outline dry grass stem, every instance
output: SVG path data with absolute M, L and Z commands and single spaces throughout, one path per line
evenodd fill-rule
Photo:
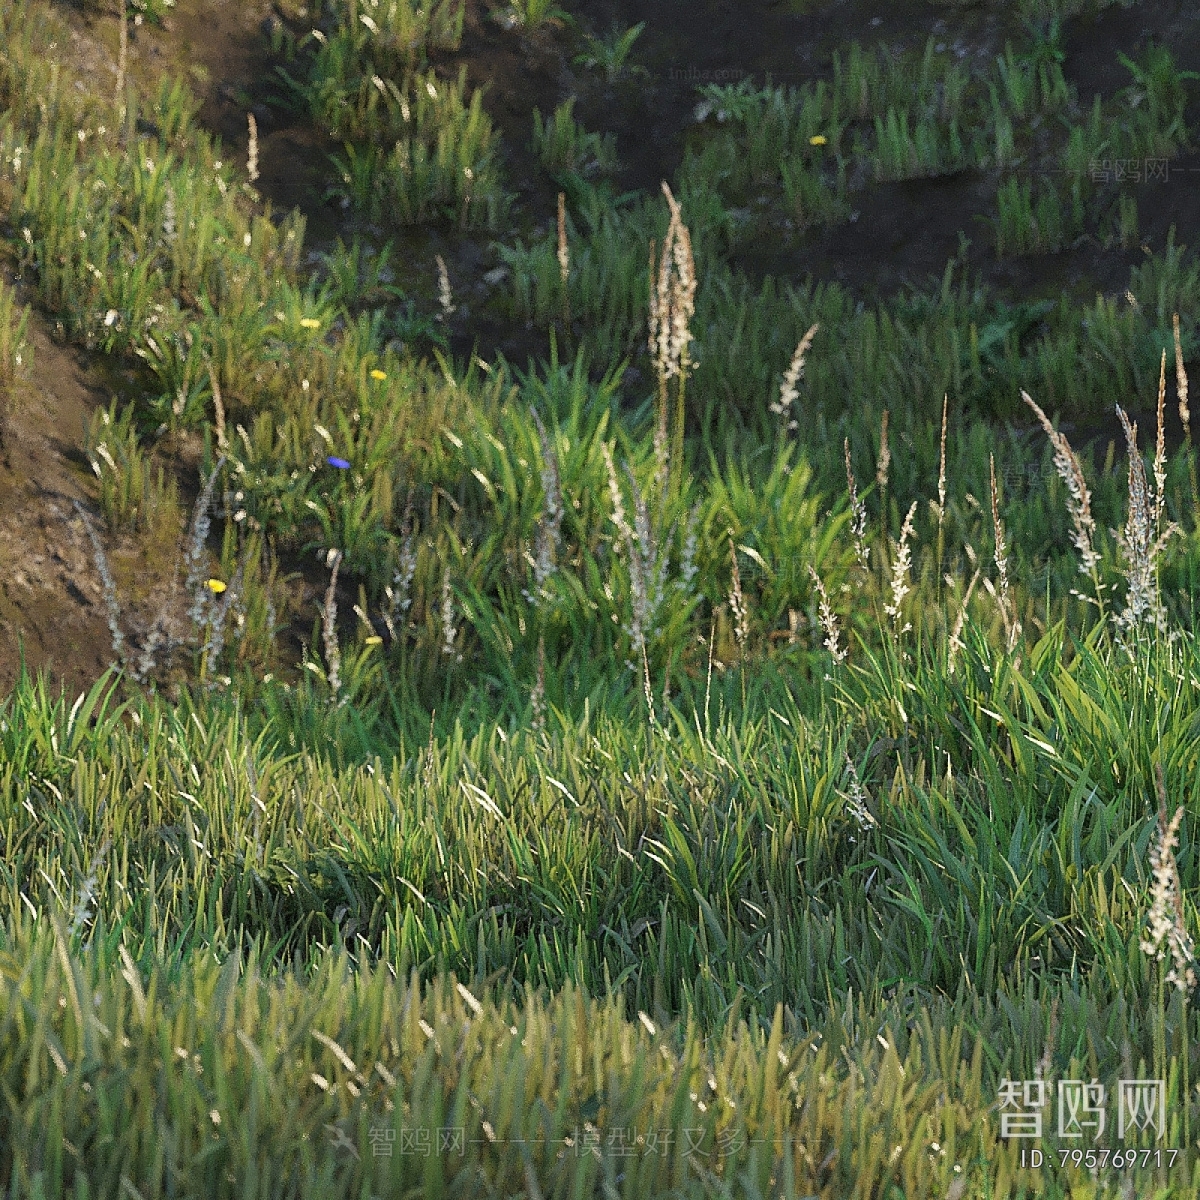
M 867 514 L 865 505 L 859 496 L 852 467 L 848 437 L 844 441 L 845 466 L 850 499 L 851 519 L 851 532 L 854 542 L 856 559 L 864 571 L 869 570 L 869 556 L 865 541 Z
M 412 516 L 412 499 L 410 494 L 406 502 L 401 529 L 401 541 L 398 564 L 393 576 L 392 584 L 384 588 L 389 603 L 382 615 L 392 641 L 396 639 L 396 622 L 402 613 L 407 613 L 412 601 L 409 591 L 416 569 L 415 533 Z
M 119 123 L 123 126 L 126 112 L 125 95 L 128 52 L 127 11 L 127 5 L 126 0 L 120 0 L 119 7 L 119 45 L 115 101 L 119 114 Z
M 1091 510 L 1091 495 L 1078 460 L 1065 436 L 1055 428 L 1046 414 L 1026 392 L 1022 391 L 1022 398 L 1036 414 L 1052 445 L 1056 470 L 1068 490 L 1068 506 L 1073 528 L 1072 537 L 1079 556 L 1080 572 L 1094 577 L 1100 558 L 1094 547 L 1095 523 Z
M 836 616 L 832 609 L 826 589 L 820 577 L 810 563 L 808 569 L 818 593 L 820 620 L 826 636 L 824 644 L 830 653 L 835 663 L 841 663 L 846 657 L 848 653 L 839 646 L 839 632 Z
M 249 138 L 248 145 L 247 172 L 249 181 L 253 184 L 259 178 L 258 163 L 258 135 L 256 119 L 253 113 L 247 113 Z
M 642 648 L 643 681 L 645 698 L 647 705 L 648 721 L 651 728 L 657 724 L 657 720 L 651 686 L 647 652 L 644 642 Z
M 538 661 L 536 682 L 531 694 L 532 726 L 533 732 L 539 735 L 543 733 L 545 728 L 545 655 L 544 634 L 540 634 L 538 645 Z
M 948 661 L 948 673 L 953 676 L 956 653 L 965 648 L 961 638 L 962 631 L 964 627 L 972 594 L 981 576 L 981 570 L 977 568 L 974 573 L 966 591 L 952 630 L 949 644 Z M 953 577 L 947 575 L 946 581 L 949 586 L 953 586 Z
M 441 617 L 443 632 L 442 652 L 445 656 L 454 657 L 458 662 L 462 662 L 462 654 L 456 650 L 456 642 L 457 632 L 454 621 L 454 610 L 449 567 L 444 568 L 442 587 L 442 600 Z
M 561 524 L 563 509 L 559 467 L 554 445 L 537 410 L 530 407 L 539 435 L 542 460 L 541 478 L 544 500 L 544 508 L 537 521 L 537 553 L 535 565 L 535 586 L 539 593 L 546 581 L 556 569 L 556 560 L 561 534 Z
M 225 429 L 225 414 L 222 396 L 216 372 L 211 362 L 208 365 L 208 373 L 213 394 L 216 425 L 216 435 L 218 447 L 223 450 L 227 449 L 227 445 Z
M 456 310 L 453 300 L 451 285 L 447 268 L 442 256 L 438 253 L 435 257 L 438 275 L 438 298 L 441 311 L 438 316 L 438 320 L 447 321 Z
M 770 411 L 784 419 L 783 429 L 786 433 L 798 429 L 798 422 L 791 418 L 791 407 L 798 397 L 797 386 L 804 366 L 805 358 L 814 337 L 819 328 L 819 324 L 814 324 L 806 332 L 797 346 L 789 366 L 781 382 L 779 401 L 770 404 Z
M 1161 356 L 1159 386 L 1157 400 L 1157 429 L 1155 455 L 1153 463 L 1153 471 L 1155 482 L 1153 502 L 1153 523 L 1156 533 L 1161 531 L 1161 518 L 1165 500 L 1166 474 L 1166 463 L 1164 417 L 1164 404 L 1166 388 L 1166 352 L 1164 348 Z
M 733 534 L 730 530 L 729 541 L 732 569 L 732 580 L 730 602 L 735 618 L 735 637 L 743 651 L 749 635 L 749 625 L 748 610 L 743 594 Z
M 216 478 L 227 458 L 221 455 L 205 483 L 197 500 L 192 518 L 190 539 L 185 554 L 188 570 L 185 588 L 193 597 L 193 603 L 188 615 L 194 626 L 203 624 L 207 599 L 213 594 L 205 587 L 201 586 L 206 548 L 206 543 L 210 525 L 209 509 Z
M 1154 527 L 1152 500 L 1144 466 L 1137 444 L 1137 425 L 1131 423 L 1123 409 L 1118 404 L 1117 412 L 1126 436 L 1128 455 L 1128 514 L 1124 530 L 1119 536 L 1123 574 L 1127 583 L 1126 605 L 1117 618 L 1118 627 L 1128 632 L 1145 623 L 1158 630 L 1165 628 L 1166 616 L 1159 594 L 1157 572 L 1158 557 L 1172 534 L 1179 530 L 1172 522 L 1159 534 Z
M 1022 632 L 1021 625 L 1016 615 L 1008 572 L 1007 549 L 1003 526 L 999 512 L 999 501 L 994 460 L 994 455 L 990 455 L 990 489 L 994 536 L 994 559 L 998 574 L 999 587 L 998 602 L 1006 634 L 1007 649 L 1010 653 L 1014 650 Z M 990 589 L 990 580 L 985 580 L 985 587 Z
M 888 434 L 889 411 L 885 409 L 882 414 L 880 436 L 880 447 L 876 477 L 877 483 L 882 492 L 887 490 L 891 455 Z
M 914 535 L 914 520 L 918 503 L 914 501 L 911 505 L 902 527 L 893 566 L 893 573 L 891 582 L 892 598 L 891 602 L 885 606 L 885 612 L 893 619 L 897 634 L 902 634 L 911 630 L 911 623 L 900 627 L 903 600 L 909 592 L 908 578 L 911 567 L 911 551 L 910 540 Z
M 1196 467 L 1193 453 L 1190 426 L 1189 392 L 1188 379 L 1183 359 L 1179 317 L 1177 312 L 1173 317 L 1173 332 L 1178 400 L 1178 410 L 1184 431 L 1190 483 L 1193 501 L 1193 522 L 1200 520 L 1200 485 L 1198 485 Z
M 73 501 L 74 508 L 84 523 L 85 530 L 93 548 L 94 559 L 104 587 L 105 602 L 108 615 L 108 623 L 112 638 L 113 651 L 118 661 L 123 664 L 125 659 L 125 638 L 120 628 L 120 609 L 115 585 L 102 544 L 85 511 L 78 501 Z
M 557 258 L 560 270 L 563 298 L 563 311 L 564 329 L 569 331 L 571 319 L 568 285 L 570 266 L 569 248 L 567 239 L 565 193 L 559 191 L 557 214 Z
M 656 245 L 651 241 L 648 331 L 648 343 L 658 382 L 658 421 L 655 438 L 660 480 L 668 473 L 668 382 L 676 378 L 675 426 L 671 440 L 671 456 L 679 467 L 683 443 L 684 397 L 689 366 L 690 324 L 695 308 L 696 276 L 689 231 L 683 221 L 680 207 L 665 180 L 661 186 L 670 211 L 670 218 L 660 257 L 656 263 Z
M 327 565 L 332 569 L 325 597 L 322 614 L 323 640 L 327 666 L 327 679 L 332 694 L 336 696 L 340 689 L 340 654 L 336 630 L 336 582 L 343 556 L 341 550 L 331 550 L 327 558 Z
M 838 793 L 846 803 L 846 811 L 856 823 L 860 831 L 867 831 L 875 826 L 877 822 L 867 806 L 867 796 L 852 758 L 846 753 L 846 764 L 849 781 L 848 792 Z
M 1161 962 L 1170 953 L 1172 966 L 1165 981 L 1185 992 L 1190 992 L 1196 984 L 1194 943 L 1186 927 L 1180 881 L 1174 851 L 1178 843 L 1178 832 L 1184 813 L 1184 806 L 1179 806 L 1168 824 L 1166 792 L 1161 763 L 1155 762 L 1155 776 L 1158 795 L 1157 834 L 1150 851 L 1150 860 L 1154 878 L 1152 889 L 1152 905 L 1147 920 L 1147 933 L 1140 946 L 1144 953 Z
M 948 392 L 944 397 L 940 437 L 939 469 L 938 486 L 938 513 L 939 535 L 942 531 L 945 511 L 946 487 L 946 444 L 948 409 Z

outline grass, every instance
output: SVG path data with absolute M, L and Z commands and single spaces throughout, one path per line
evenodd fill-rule
M 536 107 L 533 116 L 533 148 L 544 168 L 553 175 L 565 172 L 573 172 L 587 177 L 599 173 L 612 174 L 618 167 L 615 136 L 589 133 L 574 119 L 573 113 L 576 97 L 570 97 L 556 108 L 549 118 L 544 119 Z
M 15 408 L 18 385 L 32 368 L 32 350 L 27 339 L 29 307 L 18 309 L 13 289 L 0 282 L 0 448 L 4 448 L 4 434 Z
M 1168 1147 L 1190 1141 L 1195 1016 L 1187 989 L 1197 864 L 1188 820 L 1168 816 L 1197 784 L 1200 664 L 1193 637 L 1198 521 L 1192 442 L 1167 446 L 1160 415 L 1148 464 L 1127 411 L 1167 403 L 1166 355 L 1182 415 L 1197 323 L 1196 257 L 1174 242 L 1131 274 L 1128 299 L 998 303 L 961 268 L 869 307 L 838 286 L 748 281 L 730 262 L 756 225 L 738 214 L 755 195 L 797 232 L 842 218 L 862 178 L 997 168 L 998 252 L 1050 254 L 1116 207 L 1116 237 L 1133 236 L 1136 209 L 1081 180 L 1036 195 L 1011 168 L 1039 114 L 1068 117 L 1052 155 L 1080 166 L 1134 128 L 1182 144 L 1174 66 L 1154 51 L 1127 93 L 1076 112 L 1047 40 L 971 80 L 932 44 L 897 67 L 853 46 L 824 86 L 704 89 L 683 169 L 661 195 L 624 197 L 587 165 L 602 148 L 565 107 L 534 126 L 538 156 L 562 198 L 557 223 L 539 234 L 510 222 L 483 96 L 427 64 L 458 45 L 461 5 L 331 8 L 301 61 L 313 118 L 348 139 L 339 168 L 347 200 L 380 228 L 332 247 L 307 270 L 302 220 L 276 217 L 194 123 L 195 103 L 181 86 L 108 100 L 74 88 L 49 54 L 55 26 L 36 5 L 0 9 L 0 192 L 23 285 L 79 344 L 143 371 L 146 394 L 98 411 L 87 433 L 102 526 L 82 504 L 118 667 L 71 705 L 25 674 L 0 705 L 0 1177 L 14 1196 L 456 1194 L 990 1196 L 1116 1194 L 1125 1177 L 1090 1178 L 1052 1134 L 1040 1169 L 1000 1140 L 996 1106 L 1005 1080 L 1164 1080 Z M 386 225 L 495 227 L 509 316 L 555 332 L 549 357 L 527 367 L 427 353 L 472 285 L 438 257 L 440 298 L 423 313 L 392 276 Z M 173 594 L 150 627 L 136 628 L 106 561 L 105 538 L 173 534 L 180 554 Z M 295 682 L 277 680 L 282 554 L 309 556 L 321 569 L 310 644 Z M 200 494 L 188 524 L 153 466 L 161 438 L 200 435 Z M 1057 423 L 1099 413 L 1124 421 L 1122 453 L 1073 449 Z M 1192 1195 L 1195 1162 L 1130 1170 L 1139 1195 Z M 10 290 L 0 370 L 22 339 Z M 986 112 L 980 139 L 953 138 Z

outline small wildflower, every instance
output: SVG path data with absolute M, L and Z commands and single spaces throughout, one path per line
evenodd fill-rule
M 823 135 L 818 134 L 809 138 L 810 145 L 817 146 L 823 146 L 827 144 L 827 138 Z
M 299 323 L 302 328 L 314 330 L 320 328 L 320 322 L 318 319 L 309 317 L 299 319 Z
M 384 371 L 377 369 L 370 370 L 370 376 L 372 379 L 381 381 L 386 380 L 387 375 Z
M 207 581 L 206 585 L 214 594 L 219 594 L 225 591 L 227 586 L 223 581 L 213 578 Z
M 347 460 L 334 456 L 327 456 L 326 460 L 329 465 L 341 470 L 349 469 L 351 464 Z

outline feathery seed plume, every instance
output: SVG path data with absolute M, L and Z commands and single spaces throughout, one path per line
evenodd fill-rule
M 848 436 L 844 441 L 845 466 L 849 491 L 851 514 L 851 532 L 854 542 L 856 558 L 864 571 L 869 568 L 869 558 L 865 540 L 867 517 L 866 507 L 857 492 L 856 482 L 851 463 Z
M 249 135 L 247 169 L 249 181 L 253 183 L 259 178 L 258 165 L 258 133 L 255 115 L 251 112 L 247 114 Z
M 909 590 L 908 577 L 911 566 L 911 548 L 908 541 L 914 534 L 913 522 L 917 508 L 917 502 L 913 500 L 902 527 L 893 568 L 893 577 L 891 583 L 892 601 L 885 606 L 885 613 L 892 617 L 897 627 L 897 632 L 902 634 L 911 629 L 911 624 L 906 624 L 900 629 L 902 603 Z
M 1154 878 L 1152 890 L 1152 906 L 1147 920 L 1148 931 L 1140 946 L 1143 952 L 1159 961 L 1163 961 L 1169 949 L 1172 961 L 1172 967 L 1165 980 L 1182 991 L 1190 992 L 1196 985 L 1194 944 L 1186 928 L 1179 875 L 1174 853 L 1184 810 L 1180 805 L 1169 823 L 1167 819 L 1166 794 L 1161 763 L 1156 761 L 1155 772 L 1159 804 L 1157 819 L 1157 836 L 1150 850 L 1150 857 Z
M 798 397 L 797 385 L 802 372 L 807 352 L 810 347 L 815 334 L 819 328 L 819 324 L 813 324 L 805 334 L 797 346 L 788 369 L 782 380 L 779 400 L 770 405 L 770 411 L 785 418 L 785 430 L 789 432 L 798 428 L 798 423 L 795 419 L 789 420 L 792 405 Z

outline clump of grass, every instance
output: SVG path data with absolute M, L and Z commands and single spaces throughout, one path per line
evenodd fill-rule
M 616 139 L 614 134 L 599 134 L 587 132 L 574 118 L 574 107 L 577 97 L 572 96 L 558 106 L 549 118 L 543 118 L 539 109 L 533 109 L 533 149 L 545 170 L 555 175 L 564 172 L 575 172 L 586 177 L 613 173 L 619 166 L 616 153 Z
M 874 157 L 876 177 L 879 181 L 902 180 L 934 177 L 957 170 L 967 162 L 967 154 L 955 119 L 945 127 L 930 119 L 921 119 L 911 130 L 908 112 L 892 108 L 883 116 L 876 118 Z
M 622 30 L 615 25 L 606 36 L 584 35 L 584 51 L 574 58 L 574 63 L 587 69 L 601 71 L 610 85 L 627 74 L 646 74 L 643 68 L 630 68 L 628 62 L 633 46 L 645 28 L 645 21 Z
M 468 98 L 465 64 L 454 81 L 444 81 L 434 71 L 406 73 L 398 82 L 361 66 L 362 73 L 347 82 L 320 76 L 320 58 L 306 93 L 316 119 L 336 136 L 352 139 L 334 161 L 341 181 L 333 190 L 365 213 L 370 220 L 409 225 L 444 219 L 456 220 L 461 228 L 496 227 L 508 205 L 499 165 L 499 136 L 483 106 L 483 92 L 475 89 Z
M 1014 177 L 1002 184 L 997 193 L 996 252 L 998 257 L 1059 252 L 1074 236 L 1079 228 L 1075 211 L 1067 211 L 1056 187 L 1052 183 L 1042 187 L 1035 205 L 1030 180 L 1022 181 Z
M 86 432 L 85 448 L 93 471 L 100 483 L 100 509 L 110 533 L 159 531 L 174 525 L 179 513 L 178 489 L 173 479 L 167 484 L 164 480 L 164 470 L 160 465 L 155 478 L 133 425 L 133 409 L 128 408 L 117 418 L 115 401 L 108 409 L 97 409 Z

